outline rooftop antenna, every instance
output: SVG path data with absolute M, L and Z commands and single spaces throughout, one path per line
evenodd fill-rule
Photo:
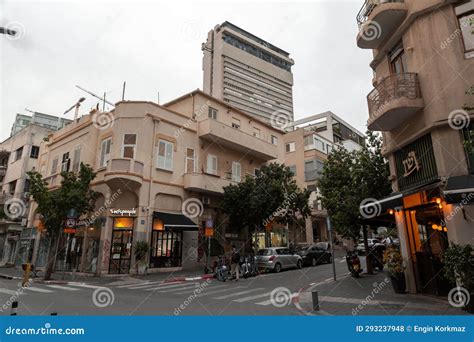
M 85 98 L 83 97 L 81 97 L 77 102 L 64 112 L 64 116 L 65 115 L 73 109 L 75 108 L 75 111 L 74 122 L 77 118 L 78 114 L 81 103 L 85 101 Z
M 157 104 L 161 103 L 160 102 L 160 94 L 158 90 L 157 95 Z
M 76 85 L 77 88 L 97 98 L 103 102 L 103 107 L 105 111 L 105 103 L 106 103 L 111 106 L 115 107 L 115 104 L 112 103 L 105 99 L 105 95 L 104 93 L 104 97 L 100 97 L 100 96 L 90 91 L 85 89 L 78 85 Z

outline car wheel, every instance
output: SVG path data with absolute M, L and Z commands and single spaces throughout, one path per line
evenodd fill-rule
M 316 258 L 312 258 L 311 265 L 312 267 L 313 265 L 313 267 L 317 265 L 317 261 Z
M 281 265 L 280 263 L 276 263 L 274 267 L 274 269 L 275 273 L 279 273 L 281 270 Z
M 302 260 L 298 260 L 297 263 L 297 268 L 300 269 L 302 268 Z

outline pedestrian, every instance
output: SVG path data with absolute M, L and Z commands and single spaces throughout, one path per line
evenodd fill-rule
M 232 274 L 235 274 L 236 281 L 240 280 L 239 279 L 240 258 L 240 254 L 238 250 L 237 250 L 235 246 L 232 246 L 231 266 L 231 270 Z

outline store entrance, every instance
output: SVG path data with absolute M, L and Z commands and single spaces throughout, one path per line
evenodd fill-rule
M 128 274 L 130 270 L 132 250 L 133 228 L 134 219 L 130 217 L 122 217 L 120 218 L 114 218 L 114 225 L 112 235 L 112 242 L 109 269 L 109 274 Z
M 172 231 L 156 230 L 152 230 L 152 245 L 150 259 L 150 267 L 154 268 L 171 267 L 180 267 L 182 264 L 182 248 L 183 232 L 181 231 L 176 232 Z
M 443 214 L 441 209 L 438 204 L 434 203 L 429 204 L 407 209 L 405 210 L 406 226 L 410 247 L 417 288 L 422 293 L 440 296 L 446 296 L 451 286 L 443 276 L 442 271 L 443 266 L 441 260 L 441 254 L 448 248 L 449 244 L 447 234 L 447 229 L 443 224 Z

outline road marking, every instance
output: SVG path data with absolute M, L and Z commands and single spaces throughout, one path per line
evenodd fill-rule
M 103 288 L 105 287 L 106 289 L 106 286 L 99 286 L 91 285 L 83 283 L 75 283 L 69 282 L 68 285 L 80 287 L 85 288 L 89 288 L 94 289 Z
M 18 292 L 16 291 L 6 289 L 2 288 L 0 288 L 0 293 L 4 293 L 10 295 L 18 295 Z
M 171 285 L 166 285 L 156 286 L 152 288 L 149 289 L 145 289 L 148 291 L 152 290 L 169 289 L 178 287 L 185 288 L 183 287 L 196 286 L 198 283 L 193 282 L 195 283 L 183 283 Z
M 178 291 L 193 289 L 199 286 L 198 284 L 191 284 L 187 285 L 176 285 L 169 287 L 158 287 L 143 289 L 146 291 L 156 291 L 162 293 L 167 293 L 171 292 Z M 176 286 L 180 286 L 178 287 L 176 289 Z
M 257 295 L 241 298 L 233 300 L 235 302 L 243 302 L 253 300 L 259 298 L 265 297 L 269 297 L 270 296 L 272 292 L 268 292 L 266 293 L 265 293 Z
M 270 299 L 268 300 L 256 303 L 254 304 L 265 306 L 272 304 L 273 301 L 274 303 L 274 299 Z M 292 294 L 290 299 L 292 299 L 298 295 L 298 293 L 294 293 Z M 290 302 L 291 304 L 291 301 Z
M 76 288 L 62 286 L 58 285 L 45 285 L 51 288 L 60 289 L 60 290 L 75 291 L 80 290 Z
M 136 289 L 140 289 L 145 288 L 152 286 L 157 286 L 155 285 L 162 283 L 160 282 L 151 282 L 147 283 L 143 283 L 138 285 L 136 284 L 132 286 L 133 285 L 124 286 L 120 286 L 126 288 L 127 286 L 127 288 L 132 290 Z
M 225 285 L 221 285 L 219 286 L 214 286 L 219 288 L 224 286 L 226 287 L 225 289 L 213 290 L 208 291 L 207 289 L 197 296 L 200 296 L 198 297 L 204 296 L 215 295 L 213 294 L 225 292 L 230 290 L 234 290 L 238 288 L 246 288 L 243 286 L 230 287 Z M 188 293 L 187 291 L 179 294 L 186 294 Z
M 226 295 L 213 298 L 215 299 L 219 299 L 217 300 L 224 299 L 241 295 L 261 290 L 264 290 L 264 288 L 255 288 L 257 289 L 251 289 L 246 291 L 236 292 L 238 293 L 233 293 Z
M 53 292 L 53 291 L 45 289 L 34 287 L 28 286 L 30 287 L 24 287 L 24 289 L 29 290 L 36 292 L 45 293 L 49 293 Z

